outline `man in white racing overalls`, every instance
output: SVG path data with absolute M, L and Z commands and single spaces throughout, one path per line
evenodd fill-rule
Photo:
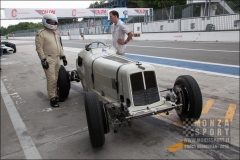
M 35 38 L 36 50 L 41 61 L 43 69 L 44 69 L 47 80 L 47 86 L 48 96 L 50 100 L 50 105 L 53 107 L 59 107 L 58 101 L 62 101 L 58 98 L 57 93 L 57 86 L 58 76 L 60 65 L 60 59 L 64 60 L 63 61 L 64 66 L 68 65 L 67 64 L 67 61 L 57 35 L 55 32 L 57 28 L 58 22 L 56 15 L 51 13 L 48 13 L 43 16 L 42 21 L 44 28 L 44 29 L 39 30 L 36 34 Z

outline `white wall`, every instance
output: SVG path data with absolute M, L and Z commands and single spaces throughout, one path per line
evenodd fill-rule
M 149 22 L 148 24 L 142 23 L 142 32 L 145 33 L 150 33 L 169 32 L 175 32 L 179 31 L 183 32 L 194 31 L 200 32 L 201 31 L 206 31 L 206 27 L 208 24 L 212 24 L 215 26 L 215 30 L 218 31 L 223 31 L 236 30 L 240 28 L 240 22 L 239 20 L 240 14 L 236 14 L 232 15 L 213 16 L 208 19 L 208 17 L 198 17 L 190 18 L 178 19 L 166 20 Z M 234 21 L 238 22 L 237 26 L 234 26 Z M 195 27 L 191 29 L 191 27 L 192 22 L 193 23 Z M 161 29 L 160 25 L 161 26 L 163 27 Z M 135 22 L 134 25 L 136 24 Z
M 168 20 L 153 22 L 146 24 L 143 23 L 142 26 L 142 32 L 153 32 L 151 33 L 156 32 L 174 32 L 179 31 L 179 21 L 180 21 L 179 19 L 175 19 L 175 20 L 168 21 Z M 161 31 L 160 26 L 162 26 L 163 27 Z
M 231 42 L 239 42 L 239 31 L 222 31 L 216 32 L 218 31 L 214 31 L 212 32 L 193 32 L 173 33 L 144 33 L 139 36 L 141 37 L 133 37 L 133 40 L 156 40 L 175 41 L 208 41 Z M 110 40 L 112 39 L 112 35 L 110 34 L 105 34 L 103 35 L 84 35 L 84 38 L 87 39 L 105 39 Z
M 239 31 L 222 31 L 216 32 L 218 31 L 214 31 L 212 32 L 192 32 L 172 33 L 144 33 L 139 36 L 141 37 L 133 37 L 133 40 L 155 40 L 174 41 L 206 41 L 211 42 L 215 41 L 224 42 L 239 42 Z M 84 35 L 84 38 L 87 39 L 105 39 L 110 40 L 112 39 L 112 35 L 110 34 L 105 34 L 103 35 Z M 15 37 L 14 39 L 33 39 L 36 37 Z M 62 36 L 62 39 L 68 40 L 70 38 L 67 36 Z M 9 39 L 13 39 L 12 37 L 9 37 Z M 78 38 L 81 39 L 83 38 Z
M 133 32 L 135 34 L 142 34 L 142 32 L 141 25 L 142 27 L 141 23 L 134 23 L 134 27 Z M 138 29 L 139 27 L 139 31 Z

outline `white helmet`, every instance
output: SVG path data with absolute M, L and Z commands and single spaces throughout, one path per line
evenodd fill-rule
M 57 29 L 58 20 L 55 14 L 49 13 L 48 13 L 44 15 L 42 19 L 42 22 L 44 26 L 50 29 L 55 30 Z

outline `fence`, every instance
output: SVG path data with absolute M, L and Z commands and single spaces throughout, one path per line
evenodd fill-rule
M 140 16 L 134 17 L 129 16 L 127 22 L 128 26 L 133 29 L 133 23 L 142 23 L 142 33 L 151 32 L 177 32 L 194 31 L 217 30 L 221 31 L 228 30 L 235 30 L 239 29 L 239 22 L 240 4 L 239 0 L 219 0 L 219 2 L 207 3 L 210 0 L 206 0 L 206 3 L 196 3 L 184 5 L 176 6 L 172 6 L 168 8 L 158 9 L 153 9 L 153 17 L 148 17 Z M 77 22 L 69 24 L 63 24 L 58 26 L 59 31 L 61 35 L 66 36 L 68 31 L 75 30 L 77 27 L 80 34 L 107 34 L 111 33 L 111 27 L 105 23 L 106 18 L 99 19 L 95 19 L 95 21 L 92 19 L 85 20 L 81 22 Z M 14 37 L 31 36 L 35 35 L 37 31 L 42 28 L 34 29 L 14 32 Z M 94 26 L 91 25 L 94 24 Z
M 235 30 L 239 30 L 240 28 L 239 26 L 240 22 L 239 18 L 239 14 L 235 14 L 237 15 L 227 15 L 208 17 L 203 17 L 187 19 L 181 19 L 181 31 L 207 31 L 214 30 L 218 31 Z
M 220 31 L 239 30 L 240 28 L 240 19 L 239 21 L 240 14 L 236 14 L 232 15 L 223 15 L 219 16 L 203 17 L 192 18 L 176 19 L 160 21 L 148 23 L 142 23 L 142 32 L 144 33 L 169 32 L 184 32 L 205 31 Z

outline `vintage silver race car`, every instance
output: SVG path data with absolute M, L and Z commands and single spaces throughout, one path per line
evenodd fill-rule
M 85 46 L 85 50 L 80 51 L 76 60 L 76 70 L 66 71 L 62 65 L 59 71 L 58 88 L 58 93 L 60 97 L 65 99 L 68 97 L 70 88 L 70 81 L 74 81 L 81 82 L 85 93 L 84 101 L 90 139 L 91 143 L 93 147 L 102 147 L 105 141 L 105 136 L 110 130 L 110 125 L 116 133 L 120 126 L 131 126 L 131 120 L 153 115 L 160 113 L 164 113 L 168 114 L 169 111 L 175 109 L 180 119 L 191 118 L 195 120 L 195 121 L 199 119 L 202 111 L 202 95 L 198 84 L 192 76 L 188 75 L 182 75 L 177 78 L 172 88 L 160 91 L 156 75 L 155 68 L 150 64 L 130 59 L 124 56 L 117 55 L 114 47 L 109 46 L 103 41 L 95 41 Z M 160 92 L 168 92 L 164 95 Z

